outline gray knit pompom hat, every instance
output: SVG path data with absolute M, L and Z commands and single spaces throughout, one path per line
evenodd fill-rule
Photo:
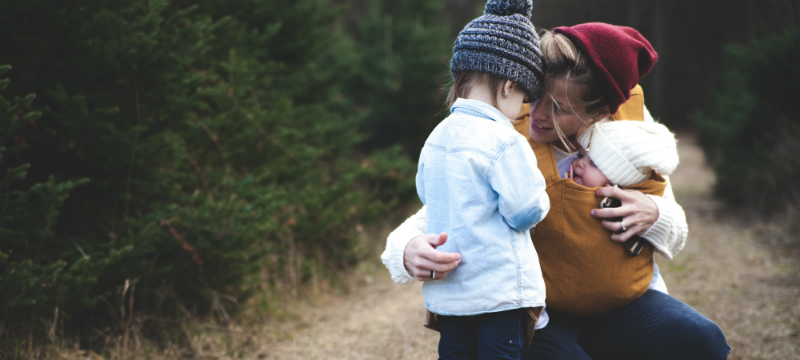
M 472 71 L 489 73 L 502 78 L 511 80 L 519 84 L 528 94 L 531 101 L 540 98 L 544 78 L 542 56 L 539 46 L 539 39 L 531 22 L 532 0 L 489 0 L 486 5 L 484 15 L 473 20 L 461 31 L 456 39 L 451 62 L 451 74 L 462 71 Z

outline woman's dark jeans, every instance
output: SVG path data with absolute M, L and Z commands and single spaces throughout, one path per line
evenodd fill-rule
M 439 344 L 439 358 L 447 360 L 458 359 L 519 359 L 524 348 L 525 332 L 523 310 L 513 310 L 470 316 L 438 316 L 441 336 Z
M 726 359 L 731 349 L 719 327 L 710 320 L 689 306 L 670 296 L 655 290 L 648 290 L 644 295 L 616 313 L 600 317 L 575 317 L 547 309 L 550 319 L 546 327 L 535 332 L 531 348 L 523 353 L 523 359 L 530 360 L 554 359 L 589 360 L 620 359 L 624 360 L 643 359 L 694 359 L 703 360 Z

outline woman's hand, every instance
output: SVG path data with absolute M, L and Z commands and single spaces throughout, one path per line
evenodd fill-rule
M 621 200 L 622 206 L 615 208 L 595 209 L 591 212 L 593 216 L 602 219 L 602 225 L 613 232 L 611 239 L 617 242 L 623 242 L 635 235 L 642 235 L 653 226 L 658 219 L 659 213 L 657 205 L 643 193 L 633 190 L 623 190 L 616 187 L 607 187 L 597 190 L 596 195 L 600 197 L 612 197 Z M 608 221 L 607 218 L 622 217 L 622 221 Z M 625 231 L 621 230 L 624 222 Z
M 446 277 L 452 270 L 456 268 L 461 259 L 460 254 L 443 252 L 436 250 L 436 247 L 440 246 L 447 241 L 447 234 L 444 232 L 440 234 L 432 234 L 420 235 L 412 239 L 405 248 L 404 255 L 404 264 L 406 269 L 411 276 L 421 281 L 437 280 Z M 435 272 L 435 277 L 431 278 L 432 270 Z

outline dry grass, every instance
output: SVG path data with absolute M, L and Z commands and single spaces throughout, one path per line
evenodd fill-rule
M 423 309 L 420 284 L 400 286 L 390 282 L 387 270 L 375 259 L 342 276 L 346 279 L 339 288 L 310 287 L 297 299 L 279 291 L 260 293 L 230 325 L 222 327 L 212 322 L 197 320 L 184 325 L 185 343 L 161 347 L 136 341 L 124 359 L 405 359 L 435 358 L 438 334 L 421 327 Z M 682 163 L 672 179 L 677 198 L 687 212 L 691 232 L 686 248 L 672 261 L 658 260 L 672 295 L 692 306 L 720 325 L 733 349 L 730 359 L 800 359 L 800 281 L 797 248 L 788 248 L 785 240 L 777 249 L 765 240 L 766 235 L 797 239 L 797 235 L 783 232 L 784 227 L 772 224 L 746 225 L 732 218 L 717 218 L 716 203 L 708 196 L 714 180 L 712 173 L 704 167 L 702 152 L 695 146 L 690 135 L 681 133 L 679 147 Z M 66 359 L 102 359 L 102 356 L 61 346 L 39 349 L 39 358 Z M 382 229 L 373 230 L 369 237 L 374 242 L 377 258 L 388 231 L 397 224 L 393 222 Z M 112 345 L 106 359 L 123 359 L 122 352 Z
M 268 290 L 256 295 L 244 308 L 243 312 L 225 326 L 211 320 L 198 319 L 183 324 L 180 344 L 162 340 L 159 345 L 134 333 L 127 350 L 121 349 L 122 337 L 109 339 L 104 354 L 82 350 L 71 344 L 37 347 L 29 356 L 33 359 L 82 360 L 197 359 L 414 359 L 435 357 L 439 334 L 421 327 L 424 311 L 420 283 L 404 286 L 397 285 L 390 281 L 388 272 L 378 259 L 387 235 L 402 219 L 398 218 L 383 226 L 365 230 L 365 238 L 372 240 L 374 258 L 361 264 L 351 272 L 339 275 L 337 285 L 331 286 L 326 282 L 308 285 L 295 297 L 288 288 Z M 407 215 L 419 207 L 414 205 Z

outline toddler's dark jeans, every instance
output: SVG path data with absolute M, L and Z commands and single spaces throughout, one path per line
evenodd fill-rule
M 520 359 L 525 344 L 524 309 L 506 311 L 470 316 L 436 316 L 439 322 L 441 336 L 439 344 L 439 358 L 444 360 L 461 359 Z
M 523 358 L 529 360 L 562 359 L 585 360 L 595 360 L 616 359 L 624 360 L 653 359 L 709 360 L 726 359 L 731 350 L 720 328 L 713 322 L 689 306 L 666 294 L 653 290 L 648 290 L 644 295 L 617 312 L 606 316 L 590 318 L 570 316 L 547 308 L 550 320 L 545 328 L 536 330 L 530 349 L 523 353 Z

